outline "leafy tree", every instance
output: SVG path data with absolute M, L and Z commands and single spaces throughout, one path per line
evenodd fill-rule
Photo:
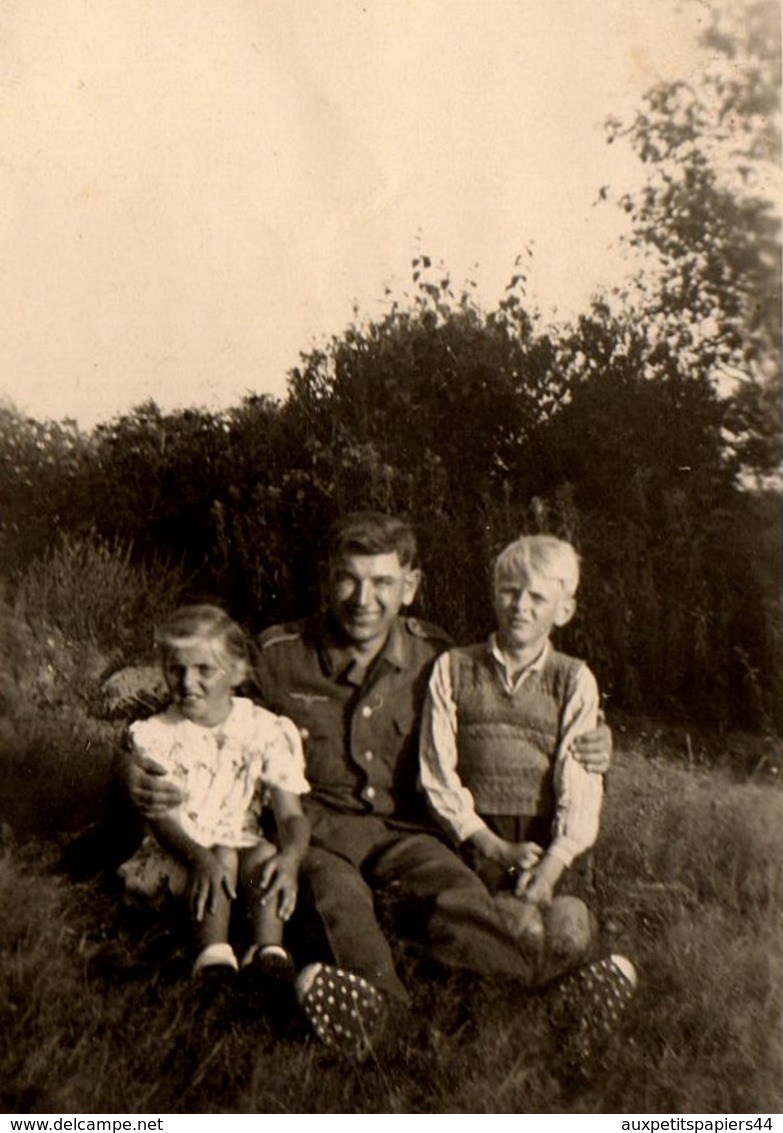
M 713 10 L 703 41 L 708 61 L 697 79 L 664 83 L 652 89 L 631 122 L 609 121 L 609 142 L 624 138 L 644 162 L 646 177 L 642 190 L 624 193 L 619 200 L 633 222 L 630 243 L 641 255 L 641 265 L 622 297 L 652 345 L 664 345 L 678 357 L 684 373 L 709 378 L 727 399 L 726 433 L 747 470 L 763 475 L 779 467 L 781 438 L 779 400 L 781 280 L 780 261 L 780 103 L 781 65 L 778 5 L 762 0 L 742 0 Z
M 309 353 L 291 376 L 287 414 L 303 438 L 312 474 L 322 486 L 321 508 L 329 515 L 346 508 L 372 506 L 409 514 L 422 532 L 423 554 L 432 571 L 421 594 L 426 611 L 462 636 L 486 616 L 485 573 L 493 544 L 493 527 L 487 511 L 495 512 L 519 448 L 566 394 L 554 365 L 554 344 L 536 331 L 524 307 L 524 273 L 517 271 L 496 311 L 486 314 L 475 301 L 470 284 L 456 294 L 447 272 L 422 255 L 413 261 L 413 294 L 405 301 L 393 301 L 381 319 L 355 323 L 323 348 Z
M 212 542 L 211 505 L 224 490 L 227 477 L 229 423 L 220 415 L 191 409 L 165 414 L 151 400 L 123 416 L 95 429 L 91 500 L 93 525 L 101 536 L 119 535 L 134 542 L 139 553 L 173 550 L 194 570 L 203 564 Z
M 541 425 L 519 456 L 518 476 L 540 504 L 530 526 L 535 530 L 553 530 L 576 543 L 587 562 L 579 601 L 580 615 L 562 638 L 578 655 L 590 656 L 606 695 L 627 708 L 670 712 L 683 708 L 698 713 L 709 703 L 713 721 L 726 712 L 726 689 L 740 685 L 740 673 L 734 673 L 733 643 L 742 639 L 751 656 L 767 650 L 755 618 L 740 627 L 724 615 L 738 603 L 724 597 L 735 589 L 758 597 L 758 588 L 748 563 L 739 562 L 724 534 L 744 517 L 748 502 L 735 485 L 735 464 L 724 455 L 723 424 L 725 409 L 708 379 L 684 375 L 677 357 L 663 343 L 652 347 L 644 333 L 613 317 L 607 308 L 596 307 L 592 315 L 583 317 L 560 345 L 558 360 L 568 378 L 569 394 L 557 414 Z M 736 717 L 745 715 L 747 704 L 738 696 L 730 708 Z
M 414 466 L 426 449 L 436 454 L 450 476 L 458 474 L 469 494 L 503 471 L 511 451 L 562 393 L 551 367 L 553 352 L 548 339 L 533 334 L 532 322 L 522 306 L 524 277 L 517 273 L 497 311 L 486 317 L 467 288 L 456 298 L 446 272 L 437 273 L 427 256 L 413 260 L 414 294 L 406 310 L 395 301 L 382 319 L 362 325 L 355 323 L 325 348 L 305 356 L 290 378 L 290 400 L 309 427 L 324 436 L 324 424 L 334 440 L 345 432 L 373 443 L 399 467 Z
M 5 574 L 14 572 L 53 544 L 61 533 L 84 524 L 82 483 L 90 460 L 90 442 L 73 421 L 39 422 L 22 414 L 10 402 L 0 404 L 0 570 Z

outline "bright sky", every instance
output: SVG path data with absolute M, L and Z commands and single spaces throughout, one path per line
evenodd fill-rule
M 619 254 L 606 254 L 620 218 L 610 206 L 592 207 L 601 184 L 623 185 L 634 175 L 627 153 L 605 143 L 602 124 L 608 114 L 626 112 L 655 81 L 688 75 L 697 64 L 693 42 L 706 6 L 657 0 L 168 0 L 58 0 L 53 5 L 4 0 L 0 56 L 1 198 L 0 393 L 37 418 L 75 417 L 85 428 L 153 397 L 162 408 L 232 405 L 248 392 L 284 393 L 286 374 L 304 350 L 345 328 L 356 303 L 363 314 L 380 313 L 385 284 L 399 291 L 409 283 L 411 258 L 420 251 L 445 262 L 456 282 L 476 277 L 485 307 L 500 299 L 518 253 L 533 239 L 531 295 L 546 313 L 573 314 L 623 269 Z

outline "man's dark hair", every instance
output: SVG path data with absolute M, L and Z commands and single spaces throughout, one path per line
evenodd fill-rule
M 416 537 L 412 527 L 405 521 L 381 512 L 363 511 L 347 514 L 336 521 L 330 530 L 329 545 L 329 562 L 334 565 L 342 556 L 354 554 L 371 555 L 397 553 L 401 566 L 408 568 L 415 567 L 418 553 Z

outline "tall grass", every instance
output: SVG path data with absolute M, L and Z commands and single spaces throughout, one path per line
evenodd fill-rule
M 783 796 L 775 781 L 738 784 L 725 772 L 689 769 L 639 756 L 619 762 L 614 771 L 599 856 L 601 905 L 619 946 L 636 958 L 644 977 L 637 1007 L 644 1017 L 644 1043 L 631 1042 L 625 1053 L 637 1077 L 641 1112 L 662 1108 L 675 1112 L 776 1110 L 783 1097 Z
M 111 761 L 122 727 L 98 718 L 101 680 L 115 667 L 150 656 L 153 623 L 177 604 L 185 584 L 181 568 L 157 560 L 145 565 L 133 562 L 131 545 L 88 538 L 63 538 L 53 551 L 33 563 L 0 594 L 0 765 L 3 769 L 2 817 L 20 831 L 74 830 L 100 815 L 101 797 L 107 785 Z

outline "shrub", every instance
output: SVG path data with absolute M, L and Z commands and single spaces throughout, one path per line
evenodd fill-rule
M 184 585 L 181 568 L 160 560 L 140 565 L 132 562 L 132 546 L 119 540 L 108 541 L 65 536 L 48 555 L 33 562 L 20 578 L 15 589 L 15 611 L 32 628 L 57 628 L 68 640 L 93 643 L 98 647 L 112 649 L 117 647 L 143 653 L 149 649 L 151 624 L 176 603 Z

